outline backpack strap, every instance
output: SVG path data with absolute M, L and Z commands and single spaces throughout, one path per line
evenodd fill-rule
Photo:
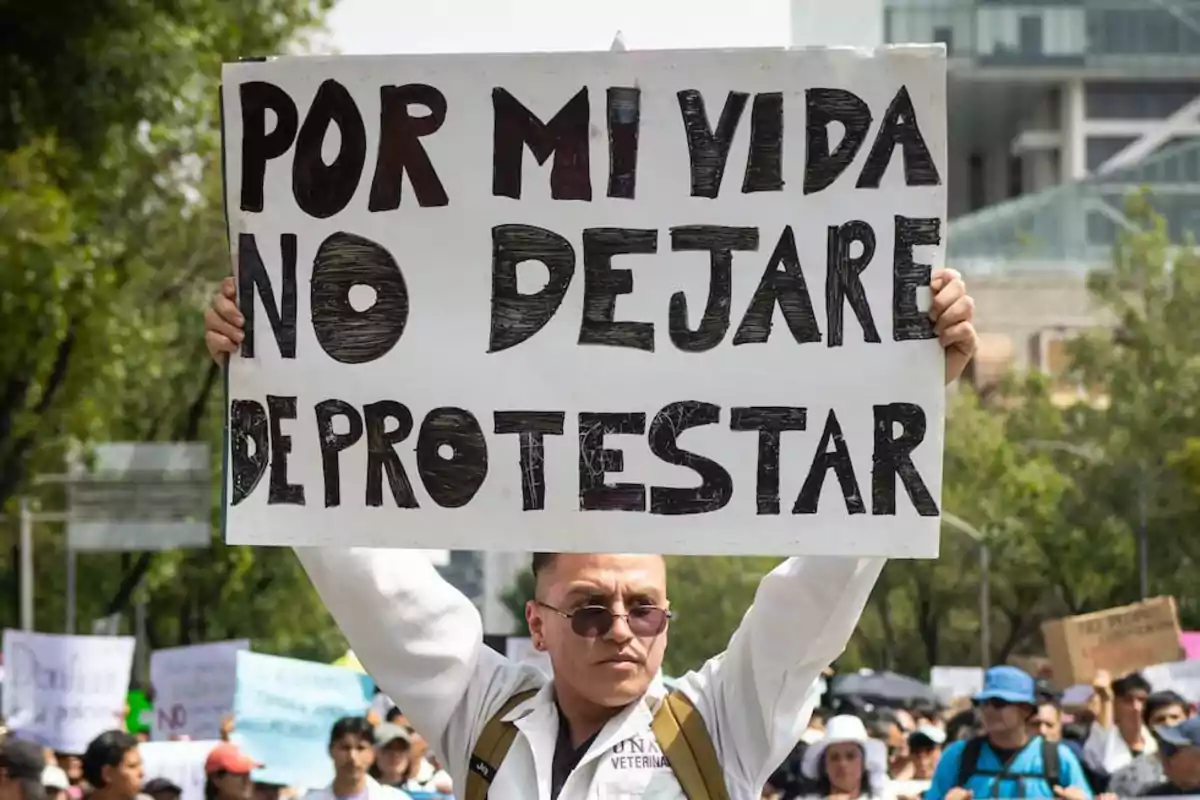
M 1059 744 L 1042 738 L 1042 747 L 1043 774 L 1046 781 L 1052 789 L 1061 788 L 1061 770 Z
M 463 800 L 486 800 L 491 783 L 499 769 L 517 734 L 516 725 L 503 719 L 516 707 L 534 696 L 538 690 L 532 689 L 515 694 L 488 720 L 476 741 L 470 758 L 466 788 Z
M 971 777 L 977 773 L 979 761 L 985 739 L 981 737 L 975 737 L 968 740 L 961 753 L 955 788 L 965 788 Z
M 687 696 L 677 689 L 666 696 L 654 714 L 651 728 L 656 740 L 688 800 L 730 800 L 722 768 L 703 718 Z

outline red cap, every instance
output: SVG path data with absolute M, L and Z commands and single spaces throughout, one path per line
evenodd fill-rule
M 264 766 L 241 752 L 233 743 L 221 743 L 214 747 L 207 756 L 205 764 L 205 772 L 209 775 L 221 772 L 236 774 L 249 774 L 252 770 Z

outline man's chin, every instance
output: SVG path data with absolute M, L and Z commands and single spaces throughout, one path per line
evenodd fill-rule
M 595 680 L 591 681 L 594 693 L 601 704 L 608 707 L 618 707 L 627 705 L 641 698 L 645 693 L 653 677 L 648 673 L 644 664 L 627 663 L 605 663 L 596 665 L 593 671 Z

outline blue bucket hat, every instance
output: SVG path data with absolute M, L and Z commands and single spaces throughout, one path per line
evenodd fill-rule
M 1007 703 L 1037 705 L 1034 678 L 1018 668 L 1010 666 L 996 666 L 987 670 L 984 676 L 984 684 L 982 689 L 974 698 L 975 702 L 981 703 L 991 700 L 999 700 Z
M 1194 747 L 1200 747 L 1200 717 L 1193 717 L 1178 725 L 1170 727 L 1161 726 L 1155 729 L 1155 733 L 1165 749 L 1169 753 L 1181 748 Z

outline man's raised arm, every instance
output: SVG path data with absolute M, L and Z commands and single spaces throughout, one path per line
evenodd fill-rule
M 442 757 L 455 780 L 465 780 L 466 759 L 475 733 L 492 713 L 512 694 L 535 685 L 535 672 L 514 665 L 483 644 L 481 616 L 468 598 L 443 579 L 425 556 L 415 551 L 359 548 L 297 548 L 296 552 L 318 592 L 364 667 Z
M 761 580 L 754 603 L 729 642 L 728 649 L 682 680 L 680 685 L 696 704 L 706 723 L 731 784 L 760 788 L 797 743 L 819 698 L 814 687 L 823 670 L 843 652 L 886 560 L 879 558 L 804 557 L 787 559 Z

